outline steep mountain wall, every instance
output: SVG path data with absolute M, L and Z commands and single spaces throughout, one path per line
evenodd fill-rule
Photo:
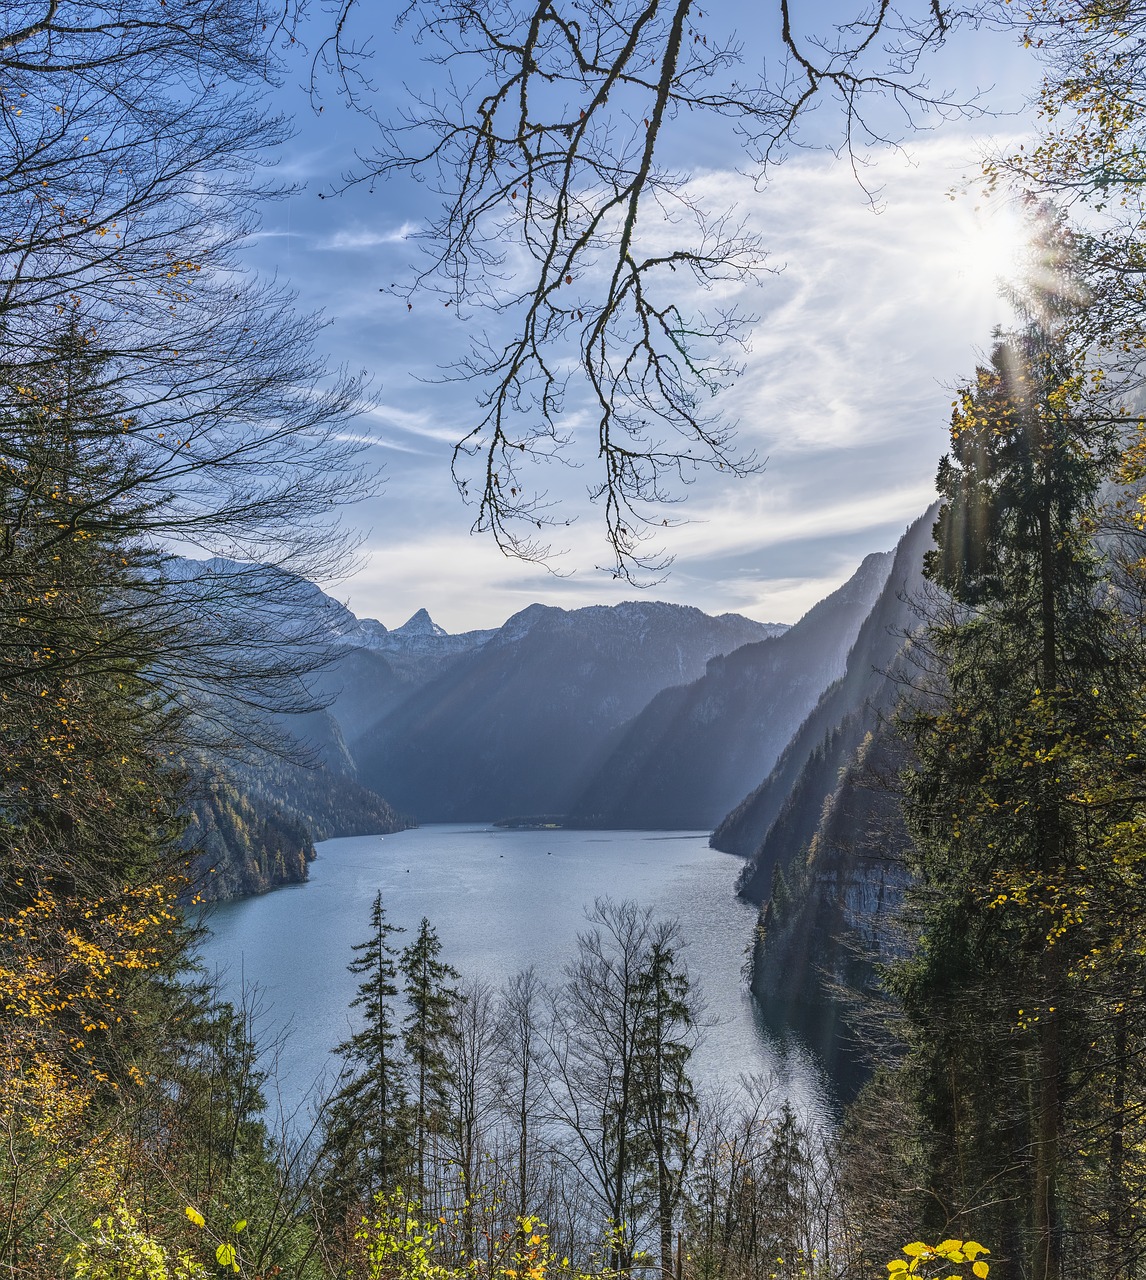
M 921 573 L 924 553 L 931 547 L 935 511 L 931 510 L 909 528 L 898 547 L 886 588 L 856 639 L 844 676 L 826 691 L 766 780 L 713 834 L 714 845 L 752 850 L 741 879 L 741 892 L 761 906 L 752 962 L 752 988 L 769 1022 L 795 1030 L 817 1051 L 845 1096 L 863 1081 L 881 1037 L 872 1011 L 880 1001 L 877 966 L 902 951 L 898 913 L 908 880 L 905 854 L 909 844 L 898 807 L 898 778 L 908 751 L 893 715 L 907 681 L 919 673 L 912 660 L 910 635 L 920 627 L 928 590 Z
M 336 720 L 320 711 L 285 719 L 293 731 L 295 760 L 270 752 L 250 751 L 242 762 L 192 762 L 185 845 L 194 852 L 191 869 L 193 891 L 208 901 L 247 895 L 306 880 L 316 842 L 337 836 L 390 833 L 408 828 L 410 820 L 396 812 L 382 797 L 359 783 Z
M 769 892 L 773 865 L 811 840 L 826 791 L 809 777 L 801 787 L 800 779 L 806 768 L 832 781 L 863 739 L 896 702 L 900 688 L 894 676 L 907 636 L 920 625 L 920 603 L 927 587 L 921 575 L 923 556 L 932 543 L 934 507 L 912 524 L 899 542 L 886 583 L 850 650 L 844 675 L 827 689 L 780 756 L 770 774 L 716 827 L 711 842 L 713 847 L 751 859 L 740 881 L 743 895 L 761 903 Z M 773 841 L 769 833 L 787 804 L 785 823 Z M 810 797 L 796 803 L 797 794 Z
M 848 651 L 886 583 L 894 560 L 891 552 L 869 555 L 849 581 L 815 606 L 786 633 L 710 660 L 703 676 L 691 684 L 663 690 L 620 732 L 620 737 L 572 808 L 570 820 L 580 825 L 607 828 L 712 828 L 768 771 L 826 687 L 844 673 Z
M 846 752 L 846 735 L 836 734 L 816 756 L 834 767 L 834 781 L 827 783 L 827 771 L 810 767 L 791 799 L 793 805 L 820 810 L 809 842 L 782 847 L 783 817 L 776 823 L 770 889 L 761 906 L 752 960 L 751 986 L 770 1022 L 793 1029 L 817 1052 L 845 1093 L 861 1081 L 870 1065 L 871 1050 L 881 1044 L 881 1029 L 872 1023 L 873 1002 L 878 1000 L 878 967 L 903 951 L 898 914 L 908 880 L 905 862 L 908 839 L 899 814 L 895 780 L 905 760 L 905 745 L 893 726 L 885 724 L 864 735 L 855 751 Z

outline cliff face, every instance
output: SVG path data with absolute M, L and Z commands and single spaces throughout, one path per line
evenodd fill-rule
M 194 852 L 190 870 L 192 892 L 204 901 L 216 901 L 259 893 L 282 885 L 302 882 L 307 878 L 308 865 L 315 855 L 313 838 L 308 828 L 275 806 L 269 806 L 248 795 L 232 777 L 218 770 L 196 781 L 184 840 Z
M 794 1028 L 819 1054 L 846 1092 L 863 1078 L 871 1048 L 879 1042 L 878 1030 L 872 1032 L 870 1002 L 877 992 L 877 966 L 902 953 L 898 914 L 908 880 L 905 861 L 908 839 L 899 814 L 894 782 L 904 762 L 904 745 L 893 726 L 883 725 L 866 734 L 827 792 L 820 794 L 820 817 L 807 844 L 791 847 L 787 861 L 774 860 L 770 890 L 762 904 L 753 952 L 751 986 L 770 1020 Z M 831 758 L 838 741 L 825 747 L 824 758 Z M 809 789 L 802 802 L 811 803 L 816 792 Z
M 711 839 L 713 847 L 751 859 L 740 884 L 743 895 L 759 903 L 769 892 L 773 866 L 810 841 L 820 816 L 823 799 L 861 741 L 896 702 L 900 687 L 894 676 L 907 636 L 920 625 L 919 602 L 926 590 L 921 570 L 924 553 L 932 542 L 934 507 L 910 526 L 896 548 L 891 570 L 847 657 L 844 674 L 825 690 L 764 781 L 718 824 Z M 771 839 L 771 829 L 785 811 L 784 831 Z
M 306 765 L 270 752 L 251 752 L 243 762 L 192 763 L 185 844 L 192 852 L 192 890 L 207 901 L 243 896 L 306 880 L 316 841 L 338 836 L 391 833 L 412 825 L 381 797 L 359 783 L 337 722 L 325 711 L 281 718 L 273 725 L 277 734 L 285 734 Z
M 911 677 L 910 634 L 921 625 L 920 608 L 926 589 L 921 573 L 924 552 L 930 547 L 934 510 L 911 526 L 898 546 L 888 583 L 856 639 L 844 676 L 827 690 L 762 785 L 713 834 L 715 846 L 751 852 L 741 879 L 741 893 L 761 906 L 752 964 L 752 988 L 770 1020 L 796 1029 L 822 1057 L 845 1093 L 861 1081 L 865 1068 L 859 1044 L 871 1045 L 870 1001 L 877 997 L 877 966 L 900 952 L 898 912 L 907 882 L 905 855 L 909 842 L 899 814 L 896 781 L 905 762 L 906 747 L 893 721 L 904 679 Z
M 744 646 L 727 655 L 710 659 L 703 675 L 690 684 L 663 690 L 619 732 L 617 744 L 606 756 L 571 809 L 571 820 L 580 825 L 607 828 L 711 828 L 768 770 L 828 684 L 844 673 L 846 657 L 864 620 L 883 589 L 893 562 L 891 553 L 868 555 L 851 579 L 780 636 Z

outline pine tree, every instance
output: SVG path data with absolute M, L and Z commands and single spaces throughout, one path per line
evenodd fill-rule
M 641 1003 L 642 1012 L 637 1031 L 640 1068 L 640 1099 L 641 1121 L 655 1203 L 662 1275 L 668 1280 L 673 1274 L 673 1226 L 692 1152 L 692 1125 L 698 1104 L 688 1069 L 697 1035 L 697 1001 L 679 954 L 679 938 L 675 924 L 658 924 L 653 929 L 642 979 L 645 990 Z
M 941 678 L 929 701 L 918 703 L 907 718 L 919 765 L 908 777 L 905 813 L 915 846 L 914 914 L 922 940 L 917 954 L 893 975 L 912 1031 L 908 1067 L 927 1135 L 932 1179 L 921 1209 L 949 1234 L 993 1240 L 998 1265 L 1051 1280 L 1062 1273 L 1069 1229 L 1083 1227 L 1076 1204 L 1064 1210 L 1062 1188 L 1077 1185 L 1080 1144 L 1065 1141 L 1080 1123 L 1109 1044 L 1110 1021 L 1084 974 L 1104 928 L 1095 893 L 1111 865 L 1110 837 L 1133 816 L 1135 786 L 1099 796 L 1095 776 L 1125 777 L 1126 740 L 1141 722 L 1141 684 L 1102 562 L 1093 545 L 1101 483 L 1117 446 L 1101 419 L 1083 412 L 1084 373 L 1061 339 L 1058 309 L 1068 283 L 1058 274 L 1059 293 L 1037 298 L 1020 330 L 1006 335 L 955 404 L 951 455 L 942 460 L 937 482 L 944 499 L 925 573 L 952 601 L 922 638 Z
M 427 918 L 422 917 L 416 939 L 402 951 L 400 962 L 408 1011 L 404 1022 L 403 1041 L 410 1066 L 411 1104 L 415 1169 L 415 1195 L 419 1202 L 424 1202 L 426 1187 L 426 1159 L 431 1136 L 442 1131 L 448 1103 L 449 1060 L 444 1046 L 451 1030 L 457 992 L 450 984 L 460 978 L 452 966 L 440 960 L 441 942 Z
M 362 1011 L 363 1027 L 334 1050 L 344 1060 L 343 1083 L 331 1102 L 326 1135 L 331 1157 L 324 1195 L 336 1215 L 355 1199 L 368 1200 L 379 1191 L 391 1191 L 409 1167 L 409 1120 L 405 1065 L 400 1052 L 394 1004 L 398 995 L 396 959 L 399 953 L 390 943 L 391 936 L 404 931 L 387 920 L 380 891 L 372 901 L 369 937 L 352 947 L 355 954 L 347 969 L 363 978 L 351 1007 Z

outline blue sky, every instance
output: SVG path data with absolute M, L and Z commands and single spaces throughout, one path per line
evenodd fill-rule
M 1013 269 L 1021 249 L 1021 223 L 1012 208 L 949 192 L 976 169 L 982 149 L 1019 140 L 1026 124 L 1020 107 L 1038 69 L 1009 36 L 983 31 L 960 35 L 931 69 L 931 79 L 965 93 L 978 86 L 999 114 L 944 125 L 908 139 L 906 152 L 874 152 L 865 177 L 881 191 L 875 211 L 844 161 L 827 150 L 803 150 L 780 167 L 762 191 L 739 172 L 735 139 L 709 122 L 688 122 L 672 143 L 690 174 L 690 194 L 713 205 L 734 206 L 762 233 L 777 272 L 732 299 L 756 316 L 742 379 L 722 397 L 725 414 L 739 423 L 741 445 L 768 460 L 762 473 L 745 480 L 702 475 L 672 514 L 688 521 L 663 540 L 675 562 L 667 579 L 643 594 L 716 612 L 738 611 L 763 621 L 792 621 L 852 573 L 864 554 L 889 547 L 932 498 L 935 464 L 944 447 L 952 384 L 967 373 L 1007 312 L 993 281 Z M 330 589 L 358 613 L 395 627 L 421 606 L 450 631 L 495 625 L 534 600 L 571 608 L 632 598 L 636 590 L 594 567 L 609 562 L 600 516 L 586 498 L 589 471 L 552 466 L 540 480 L 573 523 L 559 530 L 551 569 L 504 558 L 487 538 L 469 535 L 472 515 L 450 482 L 450 449 L 473 415 L 473 388 L 435 383 L 437 369 L 463 353 L 470 325 L 437 305 L 414 308 L 378 290 L 402 278 L 416 251 L 409 238 L 432 208 L 426 187 L 396 182 L 319 201 L 371 140 L 370 125 L 329 99 L 320 118 L 309 112 L 300 66 L 277 94 L 277 105 L 296 120 L 296 136 L 280 160 L 279 175 L 302 189 L 265 211 L 263 229 L 246 251 L 251 267 L 293 285 L 301 307 L 326 313 L 317 348 L 333 362 L 369 369 L 378 401 L 354 427 L 385 474 L 380 495 L 348 515 L 363 535 L 358 571 Z M 433 83 L 406 34 L 378 26 L 373 67 L 381 112 L 401 104 L 407 85 Z M 814 123 L 822 139 L 831 138 L 835 119 L 825 110 Z M 767 32 L 745 32 L 748 51 L 767 45 Z M 584 428 L 573 406 L 568 426 Z

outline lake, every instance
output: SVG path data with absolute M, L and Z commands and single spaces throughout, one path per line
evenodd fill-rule
M 630 899 L 680 923 L 689 971 L 705 997 L 710 1026 L 693 1060 L 696 1079 L 733 1084 L 745 1073 L 771 1073 L 802 1113 L 822 1114 L 830 1094 L 817 1063 L 799 1044 L 779 1039 L 766 1028 L 742 973 L 757 913 L 733 894 L 740 860 L 708 848 L 708 832 L 515 831 L 461 824 L 428 826 L 393 835 L 336 839 L 321 843 L 307 883 L 214 907 L 200 955 L 209 971 L 219 973 L 223 994 L 235 1000 L 245 985 L 256 993 L 261 1010 L 256 1029 L 267 1066 L 274 1058 L 277 1083 L 267 1089 L 273 1110 L 304 1114 L 332 1068 L 331 1048 L 356 1030 L 349 1007 L 358 981 L 346 968 L 353 944 L 365 938 L 372 899 L 380 890 L 389 920 L 413 933 L 423 915 L 431 920 L 443 944 L 442 956 L 465 976 L 480 976 L 496 987 L 531 963 L 546 981 L 557 982 L 586 925 L 585 910 L 599 896 Z

